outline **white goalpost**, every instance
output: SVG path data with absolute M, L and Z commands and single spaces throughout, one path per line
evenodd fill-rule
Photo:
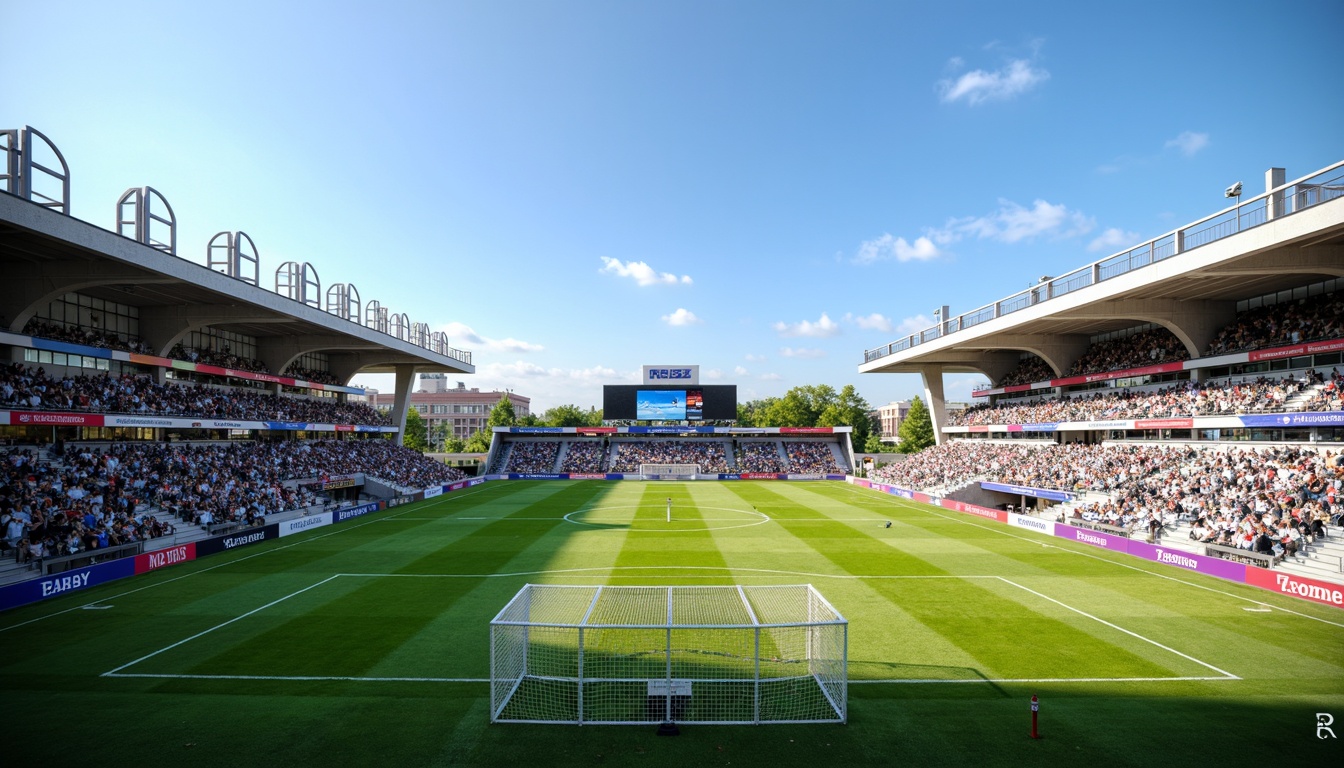
M 655 480 L 681 480 L 692 479 L 701 472 L 698 464 L 640 463 L 639 468 L 639 473 L 644 479 Z
M 847 719 L 847 621 L 810 585 L 774 586 L 678 586 L 666 587 L 527 585 L 522 588 L 491 623 L 491 722 L 622 724 L 678 723 L 695 724 L 840 723 Z

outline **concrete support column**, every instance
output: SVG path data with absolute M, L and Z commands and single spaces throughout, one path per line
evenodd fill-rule
M 936 444 L 941 445 L 944 441 L 944 436 L 940 429 L 947 424 L 943 380 L 943 367 L 938 365 L 923 365 L 919 369 L 924 385 L 926 405 L 929 411 L 935 436 Z
M 416 368 L 414 364 L 396 364 L 395 369 L 395 389 L 392 416 L 393 423 L 398 429 L 396 440 L 397 445 L 403 445 L 404 441 L 409 400 L 412 392 L 416 377 Z
M 1292 212 L 1284 209 L 1285 192 L 1281 191 L 1271 195 L 1266 215 L 1269 220 Z M 1265 173 L 1266 194 L 1286 183 L 1286 168 L 1270 168 Z

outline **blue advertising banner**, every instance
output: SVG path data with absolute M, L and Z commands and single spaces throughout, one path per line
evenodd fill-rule
M 1021 425 L 1023 431 L 1034 432 L 1052 432 L 1056 431 L 1060 423 L 1055 422 L 1053 423 L 1041 423 L 1025 424 Z
M 1046 489 L 1041 489 L 1024 486 L 1003 484 L 988 482 L 980 482 L 981 489 L 987 490 L 1058 501 L 1072 501 L 1076 495 L 1070 492 Z
M 0 611 L 49 598 L 72 591 L 80 590 L 133 575 L 135 571 L 135 557 L 128 557 L 107 562 L 6 586 L 0 589 Z
M 35 349 L 82 355 L 88 357 L 111 359 L 112 355 L 110 350 L 34 337 L 31 340 L 31 346 Z
M 1291 413 L 1237 416 L 1238 420 L 1246 427 L 1300 427 L 1323 426 L 1344 426 L 1344 412 L 1334 411 L 1335 412 Z
M 538 426 L 526 427 L 510 427 L 509 432 L 523 434 L 549 434 L 564 433 L 564 427 L 550 427 Z
M 267 429 L 276 430 L 307 430 L 310 426 L 305 422 L 296 422 L 266 421 Z

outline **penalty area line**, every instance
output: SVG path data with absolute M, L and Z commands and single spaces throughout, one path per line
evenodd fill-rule
M 1225 676 L 1225 679 L 1240 680 L 1240 677 L 1144 636 L 1093 615 L 1010 580 L 1006 578 L 1000 577 L 1000 581 L 1027 592 L 1075 613 L 1178 656 Z
M 129 662 L 101 675 L 103 677 L 113 676 L 122 670 L 130 667 L 224 627 L 248 617 L 298 595 L 321 586 L 337 578 L 337 574 L 323 580 L 240 615 L 195 634 L 191 636 Z

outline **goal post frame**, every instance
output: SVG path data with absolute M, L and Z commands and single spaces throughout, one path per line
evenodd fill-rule
M 671 722 L 708 724 L 847 723 L 847 672 L 848 622 L 812 585 L 746 586 L 574 586 L 526 584 L 490 623 L 491 722 L 598 724 L 649 724 Z

